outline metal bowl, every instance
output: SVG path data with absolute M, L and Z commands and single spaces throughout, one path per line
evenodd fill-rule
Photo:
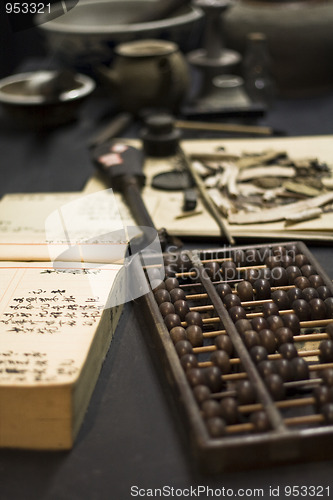
M 91 63 L 109 62 L 112 57 L 112 51 L 114 46 L 121 42 L 149 38 L 159 38 L 171 40 L 177 44 L 182 51 L 186 52 L 193 49 L 199 41 L 200 31 L 198 27 L 203 16 L 203 11 L 190 5 L 182 7 L 175 15 L 156 21 L 137 23 L 132 23 L 133 17 L 138 13 L 144 18 L 145 13 L 150 11 L 155 0 L 82 0 L 72 9 L 62 16 L 53 19 L 47 13 L 36 16 L 36 23 L 45 34 L 50 48 L 56 51 L 57 55 L 68 63 L 75 64 L 87 61 Z
M 95 82 L 90 77 L 80 74 L 75 74 L 74 77 L 73 87 L 63 92 L 56 96 L 48 96 L 41 93 L 34 86 L 38 72 L 29 72 L 14 75 L 0 80 L 0 99 L 6 119 L 16 124 L 24 127 L 28 126 L 41 128 L 57 126 L 73 120 L 77 118 L 79 108 L 83 101 L 95 88 Z M 48 75 L 52 76 L 54 72 L 43 71 L 44 76 Z

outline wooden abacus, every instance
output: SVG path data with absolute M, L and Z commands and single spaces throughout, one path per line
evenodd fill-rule
M 218 250 L 183 252 L 177 255 L 164 254 L 164 266 L 148 266 L 146 272 L 150 280 L 151 292 L 142 298 L 149 323 L 145 330 L 154 335 L 155 347 L 159 352 L 158 362 L 181 411 L 183 426 L 190 440 L 192 453 L 204 469 L 214 472 L 237 468 L 265 466 L 280 463 L 328 458 L 332 456 L 333 444 L 333 289 L 332 282 L 304 244 L 296 241 L 292 243 L 237 247 Z

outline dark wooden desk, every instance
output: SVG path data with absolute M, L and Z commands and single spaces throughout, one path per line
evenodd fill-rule
M 152 358 L 135 319 L 132 304 L 127 304 L 113 341 L 76 443 L 72 451 L 67 453 L 44 453 L 0 450 L 0 499 L 5 500 L 30 500 L 34 499 L 79 500 L 126 500 L 131 498 L 131 485 L 143 488 L 163 488 L 176 498 L 177 490 L 202 485 L 212 488 L 233 488 L 236 498 L 242 498 L 236 493 L 239 488 L 248 489 L 248 497 L 255 498 L 254 488 L 263 489 L 265 499 L 269 499 L 269 488 L 280 486 L 280 498 L 292 498 L 284 495 L 283 486 L 332 486 L 332 461 L 225 474 L 212 478 L 201 476 L 194 472 L 190 464 L 152 362 Z M 93 169 L 85 143 L 95 129 L 96 119 L 104 104 L 97 99 L 85 105 L 80 121 L 49 133 L 36 135 L 33 131 L 19 132 L 7 127 L 4 122 L 0 121 L 0 164 L 1 174 L 0 194 L 12 192 L 61 191 L 80 191 Z M 261 123 L 284 131 L 289 135 L 333 134 L 333 96 L 297 101 L 280 101 Z M 317 244 L 310 248 L 333 279 L 332 248 Z M 202 493 L 201 498 L 213 498 Z

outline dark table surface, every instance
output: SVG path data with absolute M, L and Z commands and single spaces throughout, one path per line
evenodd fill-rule
M 331 486 L 330 494 L 333 498 L 332 469 L 333 461 L 282 466 L 260 470 L 227 473 L 214 477 L 203 476 L 193 469 L 153 364 L 151 355 L 135 317 L 132 304 L 127 304 L 117 329 L 74 448 L 69 452 L 53 453 L 6 450 L 0 450 L 0 499 L 7 499 L 71 499 L 101 499 L 124 500 L 131 498 L 131 486 L 143 488 L 149 498 L 149 489 L 168 487 L 170 496 L 182 497 L 180 489 L 204 485 L 213 488 L 232 488 L 236 499 L 238 488 L 248 489 L 247 498 L 256 498 L 255 488 L 263 488 L 263 498 L 269 498 L 269 488 L 281 486 L 280 498 L 287 498 L 282 491 L 285 486 Z M 12 128 L 0 116 L 0 165 L 1 173 L 0 194 L 15 192 L 77 191 L 81 189 L 93 170 L 86 144 L 100 122 L 100 118 L 108 114 L 108 101 L 96 94 L 82 109 L 80 120 L 49 132 L 19 131 Z M 287 136 L 333 134 L 333 95 L 297 100 L 278 100 L 266 117 L 258 122 L 284 131 Z M 332 248 L 317 243 L 309 247 L 333 279 Z M 128 136 L 135 134 L 135 129 L 126 131 Z

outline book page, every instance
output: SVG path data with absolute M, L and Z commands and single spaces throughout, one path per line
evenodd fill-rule
M 116 262 L 122 260 L 128 240 L 126 228 L 135 224 L 128 211 L 111 189 L 105 189 L 90 195 L 85 195 L 81 193 L 56 193 L 12 194 L 4 196 L 0 203 L 0 260 L 73 260 L 81 260 L 91 262 Z
M 65 263 L 55 269 L 52 265 L 41 262 L 27 263 L 3 262 L 0 266 L 0 386 L 27 386 L 45 384 L 64 384 L 74 382 L 78 377 L 90 349 L 104 310 L 114 303 L 122 304 L 123 291 L 120 278 L 114 284 L 118 274 L 123 266 L 113 265 L 98 266 L 92 264 L 81 266 L 76 263 Z

